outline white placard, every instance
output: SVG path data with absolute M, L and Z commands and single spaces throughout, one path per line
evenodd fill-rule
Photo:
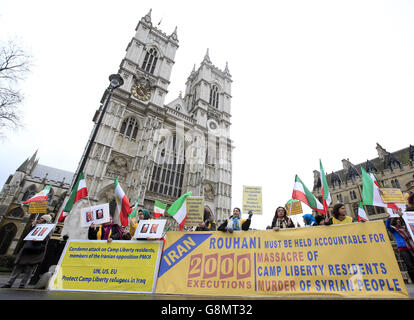
M 408 230 L 410 234 L 412 239 L 414 240 L 414 211 L 407 211 L 403 213 L 403 218 L 406 224 Z
M 109 203 L 105 203 L 103 204 L 99 204 L 97 205 L 84 208 L 81 209 L 81 226 L 84 227 L 88 227 L 93 223 L 96 225 L 102 224 L 110 221 L 110 216 Z
M 387 212 L 390 214 L 390 218 L 396 218 L 400 217 L 397 211 L 397 210 L 389 208 L 386 208 Z M 397 205 L 398 209 L 399 207 L 404 214 L 405 209 L 405 205 Z
M 134 237 L 135 239 L 148 238 L 161 238 L 163 234 L 164 228 L 167 220 L 163 219 L 165 220 L 140 220 L 138 224 L 138 226 L 135 232 Z
M 33 230 L 22 240 L 27 241 L 43 241 L 47 236 L 54 228 L 57 224 L 37 224 Z

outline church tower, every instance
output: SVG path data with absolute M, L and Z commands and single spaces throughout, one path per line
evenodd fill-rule
M 137 24 L 135 34 L 128 45 L 118 71 L 124 81 L 123 85 L 113 91 L 89 153 L 85 150 L 80 162 L 87 158 L 83 169 L 90 199 L 83 199 L 75 204 L 70 215 L 66 218 L 62 234 L 69 234 L 70 238 L 85 238 L 87 231 L 79 228 L 80 208 L 101 203 L 110 203 L 111 214 L 115 211 L 114 188 L 114 180 L 116 176 L 131 205 L 139 198 L 139 208 L 146 208 L 153 212 L 155 199 L 170 205 L 180 196 L 189 190 L 193 191 L 193 195 L 205 195 L 207 204 L 212 210 L 217 221 L 223 220 L 230 212 L 231 186 L 231 141 L 221 133 L 221 128 L 228 129 L 230 125 L 230 90 L 231 78 L 227 67 L 223 72 L 212 65 L 207 54 L 197 72 L 193 71 L 188 79 L 185 97 L 180 96 L 166 105 L 165 102 L 176 52 L 178 48 L 177 27 L 168 35 L 153 25 L 150 10 Z M 191 152 L 205 155 L 207 144 L 202 141 L 210 141 L 214 146 L 208 156 L 212 159 L 208 165 L 205 157 L 196 157 L 203 160 L 192 165 Z M 94 116 L 95 128 L 110 91 L 106 90 L 101 100 L 101 105 Z M 214 87 L 213 100 L 209 101 L 210 89 Z M 214 133 L 214 138 L 208 140 L 209 132 Z M 222 155 L 226 163 L 220 165 Z M 196 139 L 197 134 L 205 139 Z M 91 137 L 87 145 L 91 143 Z
M 232 154 L 233 144 L 230 139 L 231 97 L 231 85 L 232 81 L 227 62 L 223 71 L 212 64 L 208 48 L 198 70 L 194 68 L 187 80 L 184 100 L 188 111 L 195 122 L 194 130 L 201 136 L 197 143 L 199 150 L 205 150 L 204 164 L 193 170 L 189 170 L 187 177 L 187 188 L 194 190 L 196 194 L 203 195 L 207 206 L 214 209 L 215 216 L 218 221 L 223 221 L 230 215 L 232 175 Z

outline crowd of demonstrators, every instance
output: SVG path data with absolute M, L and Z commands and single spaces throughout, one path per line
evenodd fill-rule
M 25 241 L 23 246 L 18 253 L 14 262 L 15 264 L 9 279 L 7 283 L 2 286 L 2 288 L 11 288 L 13 284 L 19 275 L 19 274 L 24 273 L 23 277 L 20 282 L 19 288 L 24 288 L 30 279 L 35 268 L 43 261 L 46 251 L 47 244 L 50 238 L 50 234 L 42 241 Z M 52 219 L 51 215 L 45 214 L 40 217 L 38 221 L 34 220 L 31 225 L 30 229 L 26 231 L 22 238 L 24 239 L 38 224 L 50 223 Z
M 129 226 L 120 226 L 114 222 L 111 214 L 109 222 L 97 226 L 93 224 L 88 228 L 88 240 L 107 240 L 108 244 L 115 240 L 148 240 L 146 239 L 135 239 L 134 235 L 140 221 L 143 220 L 151 220 L 151 213 L 146 209 L 140 209 L 136 218 L 130 218 Z M 10 288 L 20 273 L 24 271 L 24 276 L 19 287 L 23 288 L 27 283 L 36 266 L 41 263 L 44 257 L 48 240 L 50 235 L 43 241 L 26 241 L 16 258 L 15 262 L 15 266 L 8 282 L 1 287 L 6 288 Z M 387 217 L 386 224 L 387 229 L 393 234 L 397 243 L 398 250 L 407 267 L 410 278 L 414 283 L 414 243 L 405 224 L 400 209 L 399 218 L 393 218 Z M 240 208 L 235 207 L 231 216 L 227 219 L 217 228 L 216 222 L 210 209 L 205 206 L 204 211 L 203 220 L 195 230 L 198 231 L 220 231 L 232 233 L 235 231 L 245 231 L 249 230 L 253 213 L 249 211 L 247 219 L 242 219 Z M 352 223 L 353 219 L 347 214 L 344 204 L 338 203 L 333 206 L 331 217 L 316 212 L 313 214 L 305 214 L 302 216 L 305 227 L 339 224 Z M 275 231 L 291 228 L 295 228 L 295 224 L 287 214 L 286 210 L 283 206 L 279 206 L 276 210 L 271 225 L 266 229 L 271 229 Z M 44 223 L 50 223 L 53 218 L 49 215 L 43 215 L 39 220 L 32 223 L 32 229 L 27 232 L 27 235 L 37 224 Z M 414 211 L 414 192 L 408 199 L 407 211 Z
M 249 229 L 251 222 L 251 218 L 253 214 L 250 210 L 249 212 L 248 219 L 242 219 L 241 216 L 241 212 L 240 208 L 236 207 L 233 210 L 233 214 L 227 219 L 218 227 L 218 231 L 228 232 L 231 233 L 234 231 L 238 231 L 242 230 L 245 231 L 249 230 Z

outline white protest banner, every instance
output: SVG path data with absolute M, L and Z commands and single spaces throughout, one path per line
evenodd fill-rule
M 57 224 L 39 224 L 22 240 L 27 241 L 43 241 L 47 236 L 54 228 Z
M 156 239 L 162 237 L 164 228 L 167 220 L 163 219 L 164 220 L 140 220 L 140 221 L 137 228 L 136 229 L 134 236 L 135 239 L 148 238 L 152 238 Z
M 110 221 L 110 218 L 109 203 L 105 203 L 103 204 L 99 204 L 97 205 L 84 208 L 81 209 L 81 226 L 84 227 L 88 227 L 93 223 L 96 225 L 102 224 Z

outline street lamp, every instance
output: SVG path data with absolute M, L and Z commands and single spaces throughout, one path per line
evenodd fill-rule
M 73 186 L 77 181 L 81 172 L 83 172 L 86 162 L 92 147 L 92 145 L 96 137 L 97 133 L 102 121 L 103 117 L 105 113 L 110 99 L 114 90 L 119 87 L 123 85 L 124 81 L 122 77 L 118 74 L 113 74 L 109 76 L 109 78 L 110 84 L 108 88 L 109 92 L 108 96 L 106 100 L 103 108 L 101 112 L 98 120 L 94 129 L 93 134 L 88 144 L 88 146 L 85 152 L 83 157 L 82 162 L 77 172 L 76 178 L 77 179 L 73 180 Z

